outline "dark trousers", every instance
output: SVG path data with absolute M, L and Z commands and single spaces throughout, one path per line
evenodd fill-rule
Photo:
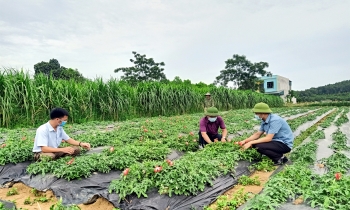
M 283 155 L 284 154 L 290 152 L 291 150 L 287 145 L 281 142 L 276 141 L 272 141 L 270 142 L 255 144 L 254 143 L 253 148 L 257 148 L 257 151 L 261 154 L 265 155 L 275 162 L 276 163 Z
M 34 160 L 36 161 L 40 160 L 41 157 L 46 156 L 50 157 L 53 160 L 59 159 L 59 158 L 67 156 L 74 156 L 72 157 L 79 155 L 81 151 L 79 146 L 70 146 L 74 149 L 74 153 L 70 155 L 71 154 L 60 152 L 50 153 L 36 152 L 32 155 L 34 155 Z
M 207 133 L 207 134 L 211 141 L 214 141 L 217 137 L 218 141 L 221 141 L 222 135 L 220 134 L 213 134 Z M 203 146 L 203 147 L 207 144 L 208 144 L 204 139 L 200 131 L 199 130 L 198 136 L 199 134 L 199 145 Z

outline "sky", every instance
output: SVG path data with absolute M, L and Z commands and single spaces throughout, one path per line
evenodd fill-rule
M 120 77 L 123 73 L 114 73 L 114 69 L 133 66 L 130 61 L 133 57 L 132 51 L 143 54 L 157 62 L 165 62 L 164 72 L 171 81 L 176 75 L 183 79 L 188 79 L 195 83 L 202 82 L 211 84 L 225 67 L 225 61 L 235 54 L 244 55 L 252 62 L 266 62 L 270 65 L 266 70 L 278 75 L 289 78 L 292 82 L 292 90 L 302 90 L 334 83 L 350 79 L 350 0 L 344 0 L 264 0 L 215 0 L 123 0 L 77 0 L 73 1 L 61 0 L 0 0 L 0 67 L 23 69 L 33 73 L 35 64 L 43 61 L 47 62 L 54 57 L 62 66 L 77 69 L 86 77 L 91 78 L 101 77 L 106 80 Z

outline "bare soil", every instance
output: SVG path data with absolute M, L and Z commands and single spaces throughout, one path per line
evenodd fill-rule
M 30 191 L 33 189 L 27 186 L 22 183 L 15 183 L 12 187 L 8 188 L 0 188 L 0 199 L 10 201 L 15 203 L 17 209 L 21 208 L 31 210 L 49 210 L 52 205 L 58 202 L 58 200 L 55 196 L 52 191 L 49 190 L 45 192 L 40 192 L 41 196 L 37 197 Z M 78 205 L 82 210 L 112 210 L 114 207 L 109 201 L 103 198 L 99 198 L 92 204 L 86 205 L 82 204 Z M 24 201 L 29 197 L 31 202 L 40 197 L 44 197 L 49 198 L 49 201 L 44 203 L 40 202 L 35 202 L 32 204 L 24 204 Z M 12 188 L 17 188 L 18 195 L 14 195 L 8 196 L 6 194 Z
M 270 172 L 256 171 L 249 177 L 253 177 L 258 176 L 258 180 L 261 182 L 260 186 L 253 185 L 247 186 L 240 185 L 236 185 L 232 188 L 224 193 L 223 195 L 227 195 L 228 196 L 228 200 L 231 200 L 233 196 L 236 192 L 242 188 L 243 188 L 243 192 L 246 193 L 258 194 L 263 188 L 265 184 L 269 179 L 270 175 L 274 172 L 272 171 Z M 216 201 L 209 206 L 212 210 L 218 209 L 217 208 L 217 206 Z

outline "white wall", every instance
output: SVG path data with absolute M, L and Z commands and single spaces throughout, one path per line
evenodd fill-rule
M 284 90 L 284 95 L 280 97 L 282 97 L 286 102 L 286 95 L 290 94 L 289 93 L 290 88 L 289 83 L 290 80 L 287 78 L 281 76 L 277 76 L 277 89 L 279 92 L 283 90 Z

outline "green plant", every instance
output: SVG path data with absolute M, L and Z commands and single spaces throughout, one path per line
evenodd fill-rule
M 41 194 L 42 193 L 37 190 L 38 189 L 32 188 L 30 192 L 36 197 L 39 197 Z
M 34 202 L 38 202 L 43 203 L 48 202 L 50 199 L 45 196 L 40 196 L 39 198 L 35 198 L 34 201 Z
M 241 188 L 233 194 L 232 199 L 231 197 L 229 201 L 228 198 L 228 196 L 226 195 L 219 196 L 217 200 L 217 210 L 224 210 L 229 208 L 230 209 L 235 209 L 237 208 L 248 200 L 251 196 L 251 194 L 247 193 L 245 193 L 243 188 Z
M 25 199 L 24 203 L 25 205 L 29 205 L 32 204 L 31 199 L 30 201 L 30 197 L 29 197 Z
M 253 169 L 260 171 L 266 171 L 266 172 L 275 170 L 276 166 L 275 168 L 273 161 L 267 157 L 265 155 L 260 162 L 253 164 L 249 167 L 250 169 L 251 170 L 255 170 Z
M 60 198 L 60 199 L 57 203 L 50 206 L 50 210 L 80 210 L 80 207 L 79 207 L 75 205 L 67 206 L 63 206 L 62 203 L 62 198 Z
M 238 183 L 244 186 L 249 185 L 257 185 L 259 186 L 261 184 L 258 178 L 258 176 L 256 176 L 252 178 L 245 175 L 243 175 L 239 178 Z
M 7 196 L 18 195 L 19 194 L 17 188 L 13 187 L 15 188 L 8 189 L 10 190 L 6 193 Z

